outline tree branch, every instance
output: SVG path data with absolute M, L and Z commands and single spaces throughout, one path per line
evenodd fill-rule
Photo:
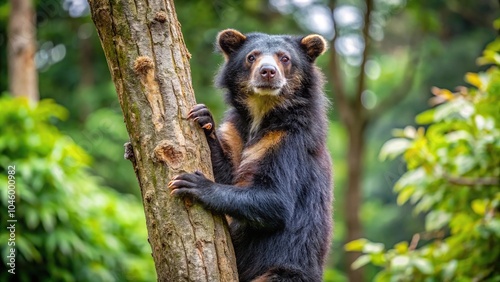
M 495 186 L 500 185 L 500 179 L 496 177 L 484 177 L 480 178 L 460 177 L 454 177 L 447 175 L 443 176 L 449 183 L 462 186 L 477 186 L 475 185 L 484 186 Z
M 369 34 L 369 30 L 371 22 L 371 14 L 373 10 L 373 0 L 366 0 L 366 8 L 364 16 L 364 24 L 362 32 L 364 43 L 364 49 L 362 55 L 362 61 L 360 67 L 360 76 L 358 82 L 356 93 L 355 104 L 356 111 L 362 113 L 365 111 L 362 105 L 361 98 L 362 94 L 366 87 L 366 75 L 365 71 L 366 63 L 368 59 L 368 55 L 370 51 L 371 43 L 371 39 Z
M 415 234 L 414 234 L 411 241 L 408 249 L 414 251 L 412 250 L 416 250 L 417 247 L 420 240 L 420 235 L 421 234 L 417 233 Z

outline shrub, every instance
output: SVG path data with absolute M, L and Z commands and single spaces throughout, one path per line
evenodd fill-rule
M 369 263 L 383 267 L 375 281 L 500 281 L 500 69 L 500 38 L 487 46 L 482 56 L 477 60 L 481 64 L 493 64 L 490 68 L 483 72 L 466 74 L 465 79 L 471 87 L 458 87 L 456 92 L 434 87 L 432 91 L 435 96 L 430 101 L 437 106 L 420 114 L 416 118 L 417 123 L 428 126 L 427 129 L 407 127 L 403 130 L 396 130 L 394 139 L 388 141 L 383 147 L 380 155 L 382 159 L 391 158 L 402 155 L 408 170 L 395 184 L 395 190 L 398 194 L 398 205 L 410 201 L 414 206 L 415 212 L 426 214 L 426 222 L 425 231 L 414 236 L 411 243 L 402 242 L 387 250 L 383 244 L 373 243 L 363 238 L 346 244 L 347 251 L 360 251 L 364 253 L 352 266 L 356 268 Z
M 66 110 L 49 100 L 43 100 L 36 106 L 30 105 L 26 99 L 15 99 L 3 96 L 0 100 L 0 203 L 2 226 L 9 219 L 15 219 L 15 246 L 16 250 L 15 271 L 17 280 L 28 281 L 155 281 L 155 273 L 147 238 L 144 215 L 140 202 L 131 196 L 121 195 L 109 188 L 100 186 L 98 179 L 87 172 L 90 158 L 74 141 L 60 133 L 53 123 L 67 116 Z M 6 281 L 13 276 L 8 271 L 7 256 L 11 247 L 7 244 L 10 234 L 4 227 L 0 237 L 0 247 L 3 263 L 1 264 L 0 280 Z M 16 193 L 14 218 L 9 218 L 7 186 L 9 174 L 14 176 Z

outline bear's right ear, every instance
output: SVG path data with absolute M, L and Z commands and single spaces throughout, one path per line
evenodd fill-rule
M 220 32 L 217 37 L 217 45 L 219 49 L 223 52 L 226 58 L 236 51 L 242 46 L 246 39 L 245 35 L 238 31 L 233 29 L 227 29 Z

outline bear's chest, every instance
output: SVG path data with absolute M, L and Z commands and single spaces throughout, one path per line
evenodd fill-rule
M 220 129 L 220 141 L 225 154 L 229 157 L 233 167 L 234 183 L 237 186 L 243 187 L 249 185 L 253 181 L 255 173 L 257 172 L 262 160 L 274 153 L 283 140 L 286 134 L 284 131 L 271 131 L 267 132 L 257 139 L 246 141 L 243 140 L 233 124 L 229 122 L 225 122 Z

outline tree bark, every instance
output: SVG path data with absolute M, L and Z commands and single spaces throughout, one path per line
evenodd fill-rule
M 38 82 L 38 76 L 35 64 L 34 58 L 36 51 L 36 29 L 33 5 L 31 0 L 10 0 L 11 8 L 8 27 L 8 53 L 9 91 L 16 97 L 27 97 L 30 101 L 35 102 L 39 101 Z
M 365 140 L 364 137 L 365 127 L 367 122 L 364 118 L 360 118 L 351 126 L 347 128 L 348 132 L 348 152 L 347 156 L 348 166 L 348 174 L 345 213 L 346 213 L 347 243 L 360 238 L 363 236 L 362 227 L 359 217 L 359 213 L 361 208 L 362 198 L 362 191 L 361 191 L 363 175 L 363 169 Z M 364 274 L 362 269 L 358 269 L 354 270 L 349 267 L 348 275 L 349 281 L 355 282 L 358 281 L 364 281 Z M 350 251 L 347 255 L 347 260 L 348 266 L 351 266 L 353 263 L 361 254 Z
M 89 0 L 92 17 L 97 28 L 122 108 L 134 155 L 133 163 L 140 186 L 145 210 L 149 239 L 159 281 L 238 281 L 233 250 L 225 221 L 219 216 L 215 216 L 197 204 L 171 197 L 167 184 L 172 177 L 182 172 L 202 171 L 209 178 L 212 174 L 209 151 L 203 132 L 186 119 L 189 109 L 195 102 L 191 81 L 189 61 L 190 55 L 186 49 L 172 0 Z

